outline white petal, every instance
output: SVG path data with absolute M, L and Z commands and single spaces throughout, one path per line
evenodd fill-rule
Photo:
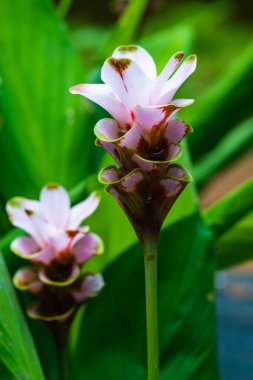
M 143 128 L 138 123 L 134 123 L 132 126 L 132 127 L 124 136 L 120 141 L 119 144 L 121 146 L 131 150 L 136 150 L 140 142 L 143 137 Z
M 24 237 L 19 237 L 17 238 L 12 242 L 10 247 L 13 252 L 18 255 L 24 258 L 29 258 L 30 256 L 31 255 L 38 251 L 39 251 L 40 247 L 38 245 L 32 238 L 27 236 L 22 236 Z
M 171 143 L 172 142 L 179 143 L 185 136 L 187 134 L 192 131 L 192 129 L 189 125 L 182 121 L 178 119 L 175 119 L 171 121 L 166 125 L 164 133 L 164 137 Z
M 168 62 L 165 67 L 157 78 L 152 93 L 152 104 L 157 104 L 157 100 L 159 99 L 159 94 L 162 87 L 170 76 L 171 76 L 180 63 L 184 55 L 183 52 L 177 52 L 172 56 Z
M 82 264 L 91 258 L 92 256 L 100 254 L 103 252 L 103 243 L 99 236 L 95 234 L 91 233 L 89 233 L 78 241 L 73 247 L 72 250 L 76 261 L 79 265 Z
M 56 253 L 60 253 L 67 250 L 71 250 L 74 244 L 75 244 L 81 239 L 89 232 L 89 228 L 87 227 L 81 227 L 77 229 L 69 229 L 65 231 L 61 231 L 56 234 L 55 235 L 50 241 L 50 246 L 53 247 Z
M 173 100 L 170 104 L 172 104 L 181 108 L 191 105 L 193 102 L 194 104 L 194 99 L 177 99 Z
M 118 97 L 117 97 L 109 86 L 105 84 L 81 84 L 71 88 L 70 91 L 73 94 L 80 94 L 94 102 L 103 108 L 115 118 L 121 126 L 128 124 L 131 121 L 128 113 L 124 106 Z
M 67 230 L 67 233 L 70 238 L 71 238 L 70 245 L 70 249 L 81 239 L 90 231 L 90 228 L 87 226 L 82 226 L 75 230 Z
M 117 48 L 116 48 L 112 55 L 113 57 L 118 58 L 126 58 L 131 59 L 131 60 L 136 62 L 145 72 L 147 76 L 153 79 L 155 79 L 157 74 L 156 70 L 156 66 L 154 61 L 150 54 L 144 49 L 142 47 L 135 45 L 130 45 L 128 46 L 124 45 Z
M 91 297 L 95 295 L 103 288 L 105 284 L 103 278 L 101 274 L 97 274 L 95 275 L 86 275 L 83 280 L 83 282 L 80 289 L 77 290 L 72 293 L 74 297 L 77 302 L 82 302 L 89 297 Z
M 31 235 L 38 245 L 41 247 L 45 246 L 47 244 L 50 237 L 54 232 L 51 227 L 47 224 L 43 218 L 32 209 L 26 207 L 35 204 L 29 200 L 19 197 L 17 197 L 10 200 L 7 204 L 6 209 L 10 220 L 13 225 L 24 230 L 30 235 Z
M 23 267 L 16 272 L 13 278 L 13 282 L 15 286 L 16 287 L 21 290 L 28 290 L 32 293 L 37 293 L 41 290 L 43 286 L 38 279 L 37 274 L 36 268 L 32 267 Z
M 38 215 L 41 215 L 41 207 L 40 202 L 35 200 L 29 199 L 24 199 L 24 208 L 32 211 Z
M 135 62 L 130 60 L 126 58 L 118 59 L 111 57 L 104 62 L 101 73 L 101 77 L 104 82 L 109 85 L 121 100 L 126 108 L 130 114 L 133 107 L 139 104 L 149 104 L 150 97 L 151 91 L 153 84 L 151 80 L 139 66 Z
M 31 256 L 30 258 L 34 263 L 47 265 L 51 264 L 49 263 L 54 260 L 56 256 L 56 254 L 53 248 L 48 246 L 46 247 L 40 251 Z
M 191 74 L 195 71 L 196 67 L 197 59 L 195 55 L 191 55 L 186 58 L 186 59 L 172 77 L 166 82 L 161 91 L 159 102 L 160 103 L 169 103 L 178 89 Z
M 50 241 L 50 246 L 52 246 L 57 253 L 63 251 L 67 249 L 72 239 L 67 232 L 63 231 L 56 233 L 52 238 Z
M 152 128 L 155 127 L 162 127 L 168 120 L 180 107 L 176 105 L 172 104 L 166 104 L 168 105 L 153 107 L 144 107 L 140 106 L 136 107 L 135 112 L 135 119 L 138 124 L 148 131 Z
M 43 214 L 47 221 L 57 228 L 65 228 L 68 221 L 69 214 L 70 208 L 70 202 L 68 194 L 65 189 L 61 186 L 57 184 L 50 184 L 42 189 L 40 196 L 41 206 Z
M 93 192 L 87 199 L 78 204 L 71 208 L 70 212 L 70 216 L 68 224 L 68 229 L 74 229 L 78 228 L 82 221 L 92 214 L 96 209 L 98 206 L 100 200 L 100 196 L 97 192 Z
M 106 118 L 102 119 L 95 125 L 94 132 L 97 138 L 103 141 L 114 141 L 118 139 L 123 135 L 123 131 L 122 130 L 114 119 L 113 119 Z

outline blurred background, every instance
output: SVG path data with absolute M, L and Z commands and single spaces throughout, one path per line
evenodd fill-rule
M 10 227 L 4 212 L 4 205 L 9 198 L 16 195 L 37 197 L 40 189 L 46 182 L 57 181 L 73 191 L 74 200 L 83 188 L 83 178 L 89 176 L 88 190 L 96 180 L 96 173 L 108 161 L 94 145 L 93 127 L 98 118 L 104 116 L 104 112 L 85 100 L 68 95 L 68 88 L 78 83 L 100 82 L 100 69 L 102 61 L 111 54 L 115 47 L 122 44 L 137 43 L 146 48 L 155 58 L 159 72 L 174 52 L 182 50 L 187 54 L 196 53 L 198 57 L 197 71 L 180 90 L 179 97 L 195 98 L 195 103 L 181 112 L 180 117 L 193 126 L 194 132 L 188 139 L 191 171 L 203 211 L 253 176 L 253 2 L 245 0 L 206 1 L 126 0 L 48 0 L 28 2 L 0 0 L 0 135 L 0 232 L 3 246 L 9 242 Z M 219 362 L 224 380 L 251 380 L 253 375 L 253 264 L 249 261 L 241 267 L 226 268 L 240 261 L 246 261 L 253 257 L 253 213 L 248 210 L 237 224 L 216 240 L 216 250 L 219 254 L 219 269 L 216 276 L 216 286 Z M 135 239 L 130 227 L 126 227 L 131 240 Z

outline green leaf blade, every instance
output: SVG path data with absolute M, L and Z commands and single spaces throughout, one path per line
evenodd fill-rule
M 4 262 L 2 257 L 0 254 L 0 339 L 0 356 L 1 360 L 17 380 L 45 380 L 36 352 L 33 341 L 19 306 Z
M 210 229 L 212 229 L 216 236 L 219 237 L 226 232 L 241 219 L 251 211 L 249 210 L 253 210 L 253 179 L 249 179 L 247 182 L 237 188 L 222 199 L 214 204 L 204 211 L 204 218 L 206 223 Z

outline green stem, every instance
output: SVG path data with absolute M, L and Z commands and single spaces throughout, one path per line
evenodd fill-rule
M 159 380 L 159 358 L 158 335 L 158 328 L 157 305 L 157 241 L 153 239 L 145 238 L 142 245 L 143 249 L 145 266 L 145 277 L 146 299 L 146 310 L 147 332 L 147 350 L 148 372 L 148 380 Z
M 60 347 L 59 350 L 59 365 L 60 379 L 63 380 L 67 380 L 68 376 L 68 363 L 67 348 L 65 347 Z
M 52 328 L 55 338 L 58 351 L 58 357 L 60 380 L 67 380 L 69 376 L 69 370 L 68 366 L 69 362 L 68 353 L 68 340 L 71 322 L 71 318 L 70 318 L 64 322 L 59 322 L 51 323 L 50 327 Z

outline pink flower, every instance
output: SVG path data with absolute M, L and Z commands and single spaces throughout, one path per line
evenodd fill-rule
M 11 250 L 16 254 L 35 263 L 40 267 L 39 276 L 41 281 L 48 284 L 61 285 L 73 282 L 79 275 L 81 265 L 94 255 L 102 253 L 103 249 L 103 245 L 101 239 L 96 235 L 89 232 L 89 228 L 80 226 L 81 222 L 95 211 L 99 203 L 99 195 L 93 192 L 87 199 L 71 208 L 69 196 L 63 187 L 56 184 L 50 184 L 42 189 L 40 196 L 40 201 L 33 200 L 17 197 L 10 200 L 7 205 L 7 212 L 13 225 L 22 229 L 27 232 L 30 236 L 19 237 L 14 240 L 11 245 Z
M 110 166 L 102 170 L 99 176 L 100 181 L 108 185 L 107 190 L 115 198 L 130 220 L 140 240 L 144 239 L 143 235 L 151 234 L 158 236 L 163 221 L 177 198 L 192 179 L 184 168 L 174 162 L 181 154 L 180 142 L 193 129 L 184 122 L 173 118 L 176 112 L 182 108 L 193 103 L 193 99 L 179 99 L 173 100 L 174 95 L 182 84 L 194 71 L 196 67 L 196 55 L 187 56 L 182 65 L 183 53 L 179 52 L 173 55 L 161 73 L 157 76 L 156 66 L 151 56 L 142 47 L 130 45 L 117 48 L 111 57 L 106 60 L 101 71 L 101 78 L 105 84 L 82 84 L 71 88 L 70 92 L 74 94 L 80 94 L 100 105 L 112 115 L 113 119 L 107 118 L 101 120 L 96 124 L 94 132 L 97 138 L 97 145 L 102 146 L 114 159 L 119 167 Z

